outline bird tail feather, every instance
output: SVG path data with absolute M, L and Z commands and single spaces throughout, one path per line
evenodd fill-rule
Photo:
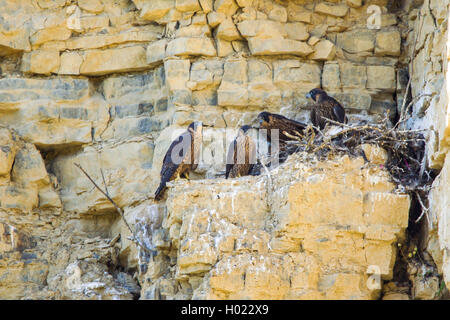
M 164 188 L 165 190 L 166 184 L 162 182 L 161 182 L 158 188 L 155 193 L 155 198 L 156 200 L 160 200 L 163 194 Z

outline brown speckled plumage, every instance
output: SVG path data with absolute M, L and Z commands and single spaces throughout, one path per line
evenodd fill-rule
M 230 145 L 227 156 L 226 173 L 226 178 L 232 178 L 244 176 L 249 174 L 253 166 L 256 161 L 256 146 L 252 138 L 248 134 L 249 126 L 244 126 L 240 128 L 236 137 Z
M 283 133 L 285 132 L 293 136 L 297 136 L 296 133 L 301 133 L 306 128 L 306 124 L 293 120 L 287 118 L 281 115 L 267 112 L 261 112 L 258 116 L 260 123 L 260 129 L 267 129 L 267 139 L 270 143 L 272 136 L 272 130 L 278 130 L 279 142 L 283 143 L 287 141 L 294 140 L 288 136 Z
M 161 181 L 159 186 L 155 193 L 155 199 L 160 200 L 166 187 L 166 183 L 189 172 L 190 170 L 194 170 L 197 168 L 200 155 L 202 140 L 202 124 L 199 122 L 192 122 L 187 131 L 183 132 L 179 137 L 172 142 L 163 160 L 160 176 L 161 176 Z
M 345 114 L 345 110 L 341 104 L 336 100 L 332 97 L 328 96 L 326 92 L 320 89 L 313 89 L 308 93 L 307 97 L 313 99 L 316 103 L 312 107 L 310 114 L 310 119 L 313 125 L 323 130 L 327 122 L 325 118 L 327 118 L 337 122 L 343 123 L 347 123 L 347 118 Z

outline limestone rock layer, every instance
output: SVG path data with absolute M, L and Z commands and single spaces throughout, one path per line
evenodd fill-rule
M 450 285 L 449 227 L 450 161 L 450 113 L 448 105 L 448 1 L 428 0 L 323 0 L 96 0 L 90 1 L 0 0 L 0 280 L 0 298 L 87 299 L 264 299 L 343 299 L 410 298 L 432 299 L 443 284 Z M 337 158 L 319 162 L 297 155 L 267 176 L 249 177 L 226 181 L 219 176 L 225 169 L 225 153 L 239 126 L 252 123 L 261 111 L 275 112 L 306 123 L 310 119 L 306 92 L 320 86 L 344 105 L 350 122 L 374 122 L 387 116 L 393 123 L 406 113 L 410 119 L 401 123 L 400 129 L 426 130 L 426 165 L 435 170 L 436 178 L 429 195 L 420 248 L 438 274 L 427 278 L 416 270 L 412 287 L 408 292 L 393 283 L 399 243 L 404 241 L 412 201 L 393 185 L 383 167 L 384 157 L 365 164 L 361 159 Z M 202 159 L 190 182 L 182 181 L 170 185 L 165 200 L 156 204 L 151 196 L 159 185 L 159 173 L 164 155 L 171 141 L 195 119 L 205 123 Z M 158 254 L 152 258 L 129 240 L 130 232 L 109 201 L 87 179 L 73 163 L 80 164 L 123 210 L 130 227 Z M 370 285 L 379 275 L 383 288 Z

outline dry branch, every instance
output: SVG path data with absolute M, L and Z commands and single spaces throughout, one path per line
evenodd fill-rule
M 114 207 L 116 210 L 120 215 L 131 234 L 131 238 L 130 240 L 132 241 L 145 251 L 152 254 L 154 253 L 154 251 L 148 248 L 143 244 L 138 239 L 125 218 L 123 210 L 121 209 L 109 195 L 108 189 L 107 188 L 106 183 L 102 169 L 100 170 L 105 186 L 106 192 L 97 185 L 97 184 L 90 176 L 82 167 L 80 164 L 76 163 L 73 164 L 80 169 L 83 173 L 90 181 L 94 186 L 96 188 L 101 192 Z

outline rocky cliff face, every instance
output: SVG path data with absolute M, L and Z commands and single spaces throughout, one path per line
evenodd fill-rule
M 165 233 L 165 241 L 156 246 L 162 252 L 149 263 L 142 291 L 144 298 L 244 299 L 367 299 L 379 297 L 381 278 L 387 280 L 392 279 L 396 252 L 396 242 L 403 239 L 408 225 L 409 197 L 396 191 L 386 172 L 375 163 L 365 165 L 363 158 L 351 159 L 346 156 L 324 162 L 315 162 L 302 153 L 293 156 L 284 164 L 271 172 L 272 178 L 266 176 L 242 178 L 235 182 L 222 179 L 175 183 L 171 189 L 167 201 L 167 212 L 163 218 L 161 230 Z M 171 257 L 176 257 L 176 264 L 171 263 Z M 177 291 L 177 283 L 183 288 Z M 373 273 L 380 278 L 372 278 Z
M 360 158 L 337 157 L 322 161 L 298 153 L 268 175 L 227 180 L 217 176 L 224 170 L 224 153 L 238 126 L 251 123 L 261 110 L 276 112 L 307 122 L 305 92 L 321 86 L 345 105 L 350 121 L 375 121 L 388 111 L 393 122 L 402 114 L 412 115 L 404 127 L 427 130 L 427 165 L 437 171 L 422 229 L 419 251 L 428 254 L 432 277 L 410 270 L 413 289 L 406 288 L 410 297 L 433 298 L 440 287 L 438 272 L 449 286 L 448 234 L 450 180 L 448 150 L 450 144 L 447 81 L 448 2 L 435 0 L 394 2 L 385 0 L 308 1 L 304 0 L 98 0 L 90 1 L 0 0 L 0 298 L 152 299 L 209 298 L 229 299 L 380 298 L 392 286 L 401 253 L 397 245 L 404 242 L 412 200 L 394 185 L 382 167 L 384 156 L 366 163 Z M 151 198 L 158 184 L 162 158 L 175 134 L 195 119 L 212 126 L 204 130 L 203 159 L 191 181 L 173 182 L 164 201 L 157 203 Z M 127 221 L 146 244 L 158 252 L 154 257 L 141 250 L 129 238 L 130 232 L 109 201 L 90 182 L 73 163 L 79 163 L 101 186 L 106 186 L 113 200 L 124 210 Z

